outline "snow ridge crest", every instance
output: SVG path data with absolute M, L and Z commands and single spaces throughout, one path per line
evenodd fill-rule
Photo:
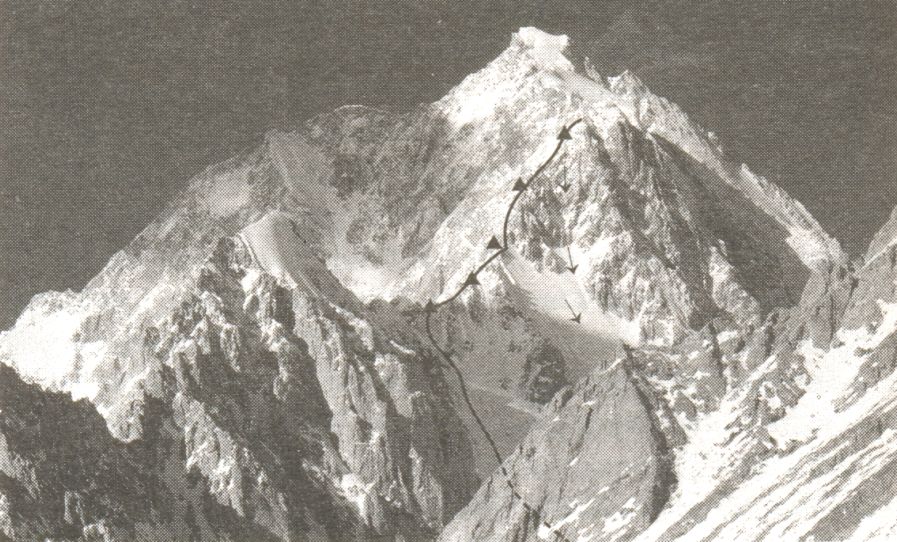
M 527 52 L 533 59 L 538 67 L 548 70 L 574 70 L 573 65 L 565 56 L 569 43 L 569 37 L 565 35 L 552 35 L 534 27 L 523 27 L 512 36 L 511 47 Z

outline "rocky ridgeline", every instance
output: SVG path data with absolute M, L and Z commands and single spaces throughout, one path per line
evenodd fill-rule
M 194 288 L 158 326 L 146 328 L 140 340 L 145 374 L 131 389 L 119 388 L 129 396 L 128 415 L 107 420 L 131 441 L 117 440 L 91 405 L 23 383 L 11 369 L 4 369 L 0 426 L 4 533 L 15 540 L 50 537 L 128 540 L 183 540 L 194 539 L 269 540 L 372 539 L 400 532 L 413 539 L 430 537 L 467 501 L 477 482 L 468 468 L 471 451 L 463 428 L 452 410 L 438 366 L 382 337 L 379 331 L 360 316 L 361 305 L 339 306 L 284 287 L 275 279 L 250 265 L 251 255 L 235 241 L 224 238 L 199 272 Z
M 818 540 L 885 539 L 895 533 L 892 484 L 897 463 L 897 373 L 897 243 L 893 242 L 897 213 L 878 235 L 862 265 L 833 265 L 813 273 L 796 307 L 772 310 L 760 324 L 719 332 L 716 320 L 673 347 L 631 347 L 614 365 L 579 382 L 573 389 L 560 392 L 506 465 L 531 502 L 537 503 L 540 518 L 529 517 L 496 475 L 486 481 L 471 503 L 446 527 L 439 540 L 551 540 L 558 534 L 567 540 L 775 540 L 814 537 Z M 557 529 L 539 529 L 539 521 L 546 519 Z

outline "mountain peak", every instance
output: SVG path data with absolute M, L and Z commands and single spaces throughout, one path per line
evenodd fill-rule
M 440 529 L 471 497 L 477 471 L 485 477 L 504 453 L 512 470 L 527 467 L 514 453 L 532 419 L 507 401 L 517 380 L 519 396 L 541 404 L 568 382 L 582 383 L 556 396 L 558 420 L 547 416 L 531 440 L 545 458 L 562 457 L 536 485 L 557 488 L 563 479 L 583 481 L 565 487 L 565 496 L 605 487 L 614 498 L 575 515 L 594 526 L 623 502 L 651 503 L 651 487 L 670 490 L 671 456 L 656 436 L 679 421 L 643 400 L 669 401 L 690 420 L 742 382 L 751 369 L 779 363 L 786 374 L 791 357 L 771 358 L 763 323 L 769 314 L 796 305 L 815 261 L 839 262 L 840 250 L 803 208 L 771 183 L 728 161 L 703 130 L 629 71 L 605 81 L 595 72 L 578 73 L 565 55 L 570 39 L 522 27 L 502 54 L 436 103 L 403 115 L 350 106 L 316 117 L 294 133 L 270 132 L 260 148 L 208 169 L 80 293 L 50 294 L 35 299 L 13 329 L 0 334 L 0 364 L 14 367 L 16 389 L 66 393 L 89 400 L 107 423 L 107 438 L 129 443 L 170 427 L 171 463 L 208 481 L 202 488 L 237 516 L 283 540 L 298 540 L 287 517 L 337 517 L 345 501 L 357 505 L 331 533 L 363 529 L 420 539 Z M 470 442 L 450 392 L 457 391 L 493 425 L 499 442 L 472 429 Z M 301 484 L 280 465 L 306 465 L 315 485 L 340 498 L 307 507 Z M 530 521 L 530 501 L 487 487 L 504 522 L 509 502 Z M 445 380 L 433 357 L 434 350 L 477 391 L 472 399 Z M 676 368 L 678 398 L 653 389 L 654 369 Z M 643 476 L 621 476 L 586 459 L 607 455 L 622 469 L 652 463 Z M 321 457 L 299 457 L 295 443 L 310 442 Z M 0 438 L 20 421 L 0 411 Z M 791 329 L 778 329 L 784 350 L 795 351 Z M 821 296 L 828 308 L 807 314 L 834 315 L 835 297 Z M 825 334 L 837 332 L 831 318 L 819 318 Z M 887 229 L 876 247 L 890 246 L 894 230 Z M 621 445 L 605 435 L 635 435 Z M 648 520 L 660 510 L 644 507 L 640 513 Z M 184 517 L 163 507 L 158 516 Z M 66 470 L 62 461 L 42 472 Z M 554 509 L 570 514 L 566 499 Z M 490 453 L 473 453 L 488 442 Z M 285 517 L 264 514 L 284 508 Z M 173 489 L 188 487 L 177 477 Z
M 556 35 L 550 34 L 534 27 L 522 27 L 514 34 L 511 41 L 511 49 L 526 51 L 540 68 L 552 70 L 573 70 L 573 66 L 564 54 L 569 44 L 569 38 L 565 35 Z
M 473 125 L 486 132 L 504 124 L 512 124 L 530 133 L 538 133 L 543 124 L 561 125 L 573 118 L 581 118 L 603 138 L 622 123 L 630 125 L 654 140 L 667 142 L 683 151 L 782 225 L 787 232 L 788 243 L 808 268 L 825 267 L 826 261 L 844 262 L 846 258 L 837 241 L 830 237 L 800 203 L 795 201 L 782 189 L 726 157 L 715 139 L 674 103 L 653 93 L 636 74 L 628 70 L 605 80 L 586 64 L 586 71 L 580 74 L 565 54 L 571 40 L 566 35 L 553 35 L 532 27 L 523 27 L 514 34 L 509 47 L 483 69 L 469 76 L 434 106 L 451 130 Z

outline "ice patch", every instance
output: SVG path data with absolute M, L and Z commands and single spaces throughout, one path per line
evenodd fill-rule
M 340 485 L 346 497 L 349 501 L 354 503 L 359 512 L 359 515 L 363 518 L 367 518 L 367 504 L 370 491 L 374 485 L 374 483 L 365 484 L 355 473 L 350 473 L 342 476 Z
M 597 335 L 616 338 L 631 344 L 638 344 L 640 333 L 638 325 L 605 312 L 593 302 L 575 277 L 568 274 L 560 274 L 549 271 L 538 272 L 532 264 L 512 251 L 506 252 L 505 267 L 517 286 L 525 291 L 538 311 L 559 321 L 568 321 L 572 315 L 567 303 L 568 301 L 575 311 L 582 313 L 582 327 Z
M 242 230 L 242 235 L 257 262 L 263 269 L 283 283 L 288 285 L 302 286 L 318 298 L 322 296 L 316 284 L 310 280 L 308 271 L 315 266 L 316 260 L 309 250 L 304 247 L 292 230 L 289 216 L 275 210 Z
M 225 217 L 235 213 L 250 205 L 251 186 L 248 182 L 247 177 L 251 167 L 246 165 L 239 169 L 216 176 L 211 180 L 209 188 L 205 192 L 203 203 L 210 213 L 218 217 Z
M 635 518 L 637 510 L 641 507 L 635 505 L 635 498 L 631 498 L 621 507 L 622 508 L 604 521 L 603 532 L 605 535 L 618 534 L 623 534 L 620 532 L 626 530 L 631 522 Z
M 354 221 L 359 215 L 361 206 L 366 195 L 354 194 L 342 202 L 331 201 L 329 214 L 332 220 L 331 251 L 326 263 L 331 272 L 349 289 L 362 300 L 369 301 L 376 298 L 392 298 L 388 293 L 391 286 L 398 280 L 408 263 L 401 257 L 402 251 L 401 238 L 397 235 L 383 242 L 382 251 L 385 260 L 374 264 L 361 252 L 361 248 L 349 242 L 348 233 Z

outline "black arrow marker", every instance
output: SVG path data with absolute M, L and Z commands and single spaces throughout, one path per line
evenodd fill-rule
M 504 219 L 502 233 L 502 243 L 494 235 L 487 244 L 487 249 L 497 251 L 490 256 L 473 272 L 469 274 L 464 284 L 449 298 L 435 303 L 431 298 L 424 307 L 426 336 L 444 361 L 456 374 L 462 396 L 471 415 L 489 444 L 501 471 L 512 494 L 530 514 L 538 514 L 524 499 L 518 491 L 514 482 L 503 464 L 503 459 L 493 438 L 474 407 L 469 396 L 463 374 L 452 358 L 454 352 L 442 348 L 433 335 L 431 327 L 431 318 L 442 306 L 452 302 L 468 287 L 480 285 L 477 274 L 506 251 L 508 244 L 508 225 L 511 213 L 516 203 L 527 188 L 555 158 L 566 140 L 573 139 L 569 131 L 583 120 L 579 118 L 568 126 L 565 126 L 557 137 L 558 142 L 553 152 L 525 182 L 519 177 L 513 188 L 516 193 L 508 208 Z M 580 324 L 581 314 L 576 313 L 565 298 L 568 307 L 574 315 L 572 321 Z M 571 542 L 558 530 L 554 530 L 555 537 L 563 542 Z M 552 530 L 551 523 L 542 521 L 545 526 Z
M 511 213 L 517 201 L 529 184 L 534 181 L 553 160 L 561 149 L 566 140 L 573 139 L 569 131 L 584 120 L 581 118 L 576 120 L 569 125 L 562 128 L 561 132 L 558 136 L 558 141 L 554 150 L 545 162 L 541 164 L 529 178 L 525 184 L 520 178 L 515 184 L 514 188 L 517 193 L 514 197 L 506 213 L 503 226 L 502 241 L 506 248 L 508 245 L 508 225 Z
M 569 319 L 576 323 L 581 324 L 581 313 L 576 313 L 573 309 L 569 302 L 565 298 L 565 302 L 569 309 L 573 315 L 573 317 Z
M 561 184 L 559 185 L 563 192 L 567 192 L 571 186 L 571 185 L 568 180 L 567 173 L 567 168 L 566 164 L 563 168 L 563 180 Z
M 578 265 L 574 265 L 570 251 L 569 245 L 567 248 L 568 258 L 570 265 L 565 268 L 570 271 L 574 275 L 578 267 Z

